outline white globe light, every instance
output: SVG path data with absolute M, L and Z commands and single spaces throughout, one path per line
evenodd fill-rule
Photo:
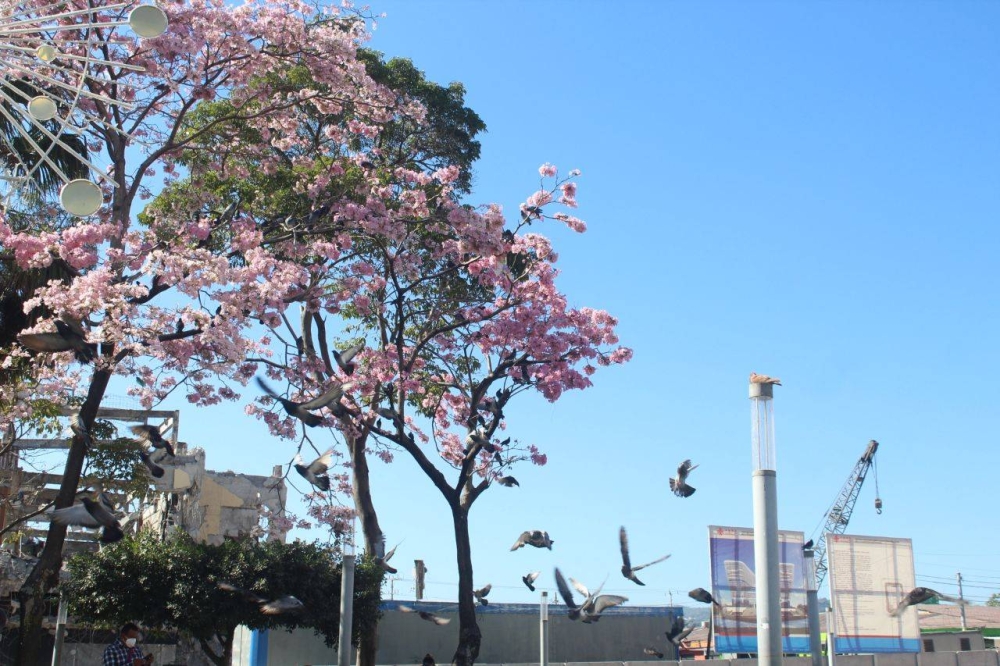
M 42 44 L 36 50 L 36 56 L 44 62 L 52 62 L 56 57 L 58 53 L 55 47 L 47 44 Z
M 36 96 L 29 101 L 28 106 L 28 112 L 32 118 L 41 121 L 45 121 L 50 120 L 56 116 L 57 112 L 57 104 L 51 99 L 44 96 Z
M 103 204 L 103 193 L 97 185 L 87 179 L 76 179 L 65 184 L 60 191 L 60 201 L 64 209 L 71 214 L 81 217 L 87 217 L 98 211 Z
M 161 35 L 165 32 L 168 25 L 168 20 L 166 14 L 158 7 L 154 5 L 142 5 L 134 8 L 129 15 L 129 25 L 136 34 L 144 38 L 153 38 Z

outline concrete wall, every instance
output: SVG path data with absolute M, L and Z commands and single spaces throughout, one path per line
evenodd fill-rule
M 954 632 L 926 633 L 921 635 L 921 649 L 925 652 L 958 652 L 962 650 L 961 645 L 962 639 L 967 639 L 969 643 L 967 650 L 978 651 L 986 650 L 985 641 L 981 631 L 958 631 Z M 928 640 L 933 646 L 933 650 L 928 650 Z
M 641 661 L 648 658 L 643 653 L 644 647 L 651 646 L 672 657 L 664 632 L 671 614 L 683 615 L 680 607 L 619 607 L 605 612 L 600 621 L 589 625 L 565 617 L 565 607 L 551 605 L 549 625 L 550 661 L 557 662 Z M 397 602 L 384 602 L 385 611 L 379 626 L 379 648 L 377 658 L 378 664 L 419 664 L 426 653 L 432 654 L 438 663 L 449 663 L 458 641 L 458 623 L 455 605 L 427 602 L 405 602 L 410 606 L 453 619 L 449 625 L 439 626 L 422 619 L 417 614 L 399 612 Z M 482 663 L 538 663 L 540 648 L 540 626 L 538 606 L 533 604 L 492 604 L 478 610 L 479 626 L 484 636 L 478 661 Z M 268 666 L 299 666 L 337 663 L 336 650 L 325 647 L 322 639 L 310 630 L 301 629 L 294 632 L 272 631 L 268 634 Z M 241 666 L 250 666 L 247 661 L 240 661 Z
M 836 659 L 837 666 L 1000 666 L 997 650 L 951 653 L 891 653 L 875 655 L 839 655 Z M 674 661 L 670 659 L 651 661 L 635 660 L 592 661 L 551 661 L 549 666 L 643 666 L 681 664 L 694 666 L 695 660 Z M 289 654 L 283 657 L 269 654 L 268 666 L 284 665 L 331 666 L 336 664 L 336 654 L 331 651 L 329 657 L 299 660 L 295 655 Z M 757 659 L 712 659 L 711 666 L 757 666 Z M 483 661 L 477 662 L 477 666 L 534 666 L 539 663 L 537 659 L 520 662 Z M 811 666 L 810 658 L 784 657 L 782 666 Z M 420 660 L 405 662 L 385 662 L 379 659 L 378 663 L 388 666 L 408 666 L 418 664 Z M 446 664 L 450 659 L 450 651 L 437 660 L 439 664 Z M 271 633 L 268 642 L 273 642 L 277 634 Z

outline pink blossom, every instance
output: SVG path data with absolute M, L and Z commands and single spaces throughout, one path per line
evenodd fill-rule
M 539 174 L 543 177 L 552 177 L 556 176 L 557 172 L 557 168 L 553 165 L 549 163 L 544 163 L 539 169 Z

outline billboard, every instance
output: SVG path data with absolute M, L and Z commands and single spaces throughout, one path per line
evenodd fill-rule
M 709 526 L 712 594 L 721 607 L 712 607 L 715 636 L 715 650 L 719 653 L 757 653 L 756 589 L 753 528 Z M 804 653 L 809 651 L 809 644 L 803 550 L 804 536 L 802 532 L 779 531 L 779 574 L 781 598 L 782 644 L 784 653 Z
M 892 615 L 900 600 L 915 587 L 914 559 L 911 540 L 900 538 L 838 535 L 830 533 L 826 536 L 831 603 L 833 607 L 837 651 L 845 653 L 920 652 L 920 636 L 916 608 L 906 608 L 897 618 Z

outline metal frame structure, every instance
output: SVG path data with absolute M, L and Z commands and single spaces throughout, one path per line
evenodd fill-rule
M 817 588 L 821 586 L 828 571 L 826 553 L 827 549 L 826 538 L 828 533 L 837 534 L 845 533 L 863 484 L 869 471 L 874 469 L 876 481 L 876 496 L 875 503 L 876 511 L 881 514 L 882 503 L 877 492 L 877 467 L 875 457 L 879 444 L 876 440 L 871 440 L 864 453 L 858 461 L 825 517 L 825 524 L 819 540 L 814 550 Z

